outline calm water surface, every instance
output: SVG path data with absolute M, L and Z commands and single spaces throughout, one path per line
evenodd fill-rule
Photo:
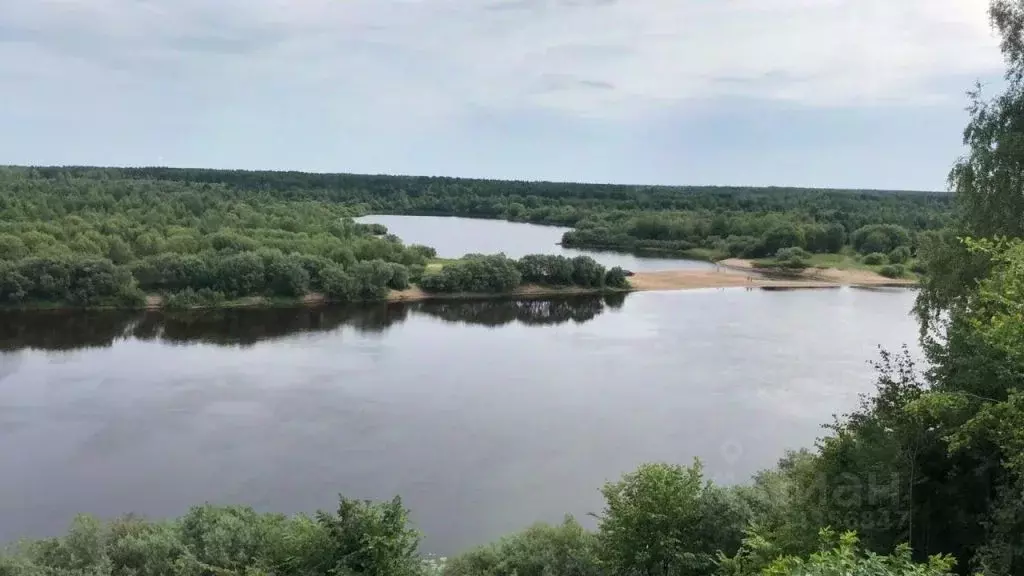
M 441 258 L 457 258 L 469 253 L 479 253 L 490 254 L 503 252 L 511 258 L 519 258 L 528 254 L 558 254 L 570 257 L 588 255 L 607 267 L 620 266 L 628 270 L 639 271 L 652 271 L 691 268 L 698 269 L 713 268 L 712 263 L 690 260 L 644 257 L 608 252 L 562 248 L 558 244 L 567 228 L 501 221 L 452 217 L 373 215 L 356 219 L 360 222 L 382 224 L 409 244 L 422 244 L 434 247 Z
M 426 537 L 423 549 L 448 555 L 539 521 L 601 510 L 598 486 L 645 461 L 689 462 L 695 455 L 704 459 L 710 474 L 723 482 L 743 481 L 755 470 L 772 465 L 785 449 L 810 445 L 832 413 L 849 409 L 873 383 L 869 361 L 879 344 L 892 348 L 914 340 L 916 327 L 908 315 L 912 293 L 854 290 L 771 292 L 738 289 L 634 294 L 613 299 L 389 305 L 355 309 L 229 311 L 198 314 L 6 314 L 0 322 L 0 540 L 60 533 L 76 511 L 109 516 L 131 511 L 156 517 L 178 515 L 197 502 L 246 503 L 267 511 L 297 512 L 333 507 L 337 493 L 377 500 L 401 493 Z

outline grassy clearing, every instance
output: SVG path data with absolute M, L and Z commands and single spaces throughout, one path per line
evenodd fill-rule
M 807 268 L 826 269 L 833 269 L 843 271 L 864 271 L 878 274 L 887 265 L 869 265 L 864 263 L 856 253 L 845 252 L 837 254 L 812 254 L 807 261 Z M 755 268 L 773 269 L 777 263 L 774 258 L 766 258 L 752 261 Z M 911 260 L 902 265 L 905 271 L 901 278 L 919 280 L 919 275 L 911 271 L 915 261 Z
M 681 255 L 683 258 L 710 262 L 716 262 L 730 257 L 727 253 L 719 250 L 708 248 L 694 248 L 684 251 Z
M 435 258 L 430 260 L 427 264 L 425 268 L 427 272 L 437 272 L 447 264 L 452 262 L 457 261 L 457 259 L 449 258 Z
M 834 268 L 840 270 L 868 270 L 877 272 L 881 266 L 873 266 L 865 264 L 857 259 L 856 255 L 844 253 L 838 254 L 813 254 L 809 260 L 810 267 L 819 268 Z

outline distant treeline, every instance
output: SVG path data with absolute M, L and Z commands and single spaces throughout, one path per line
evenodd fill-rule
M 922 231 L 942 229 L 950 222 L 953 200 L 952 195 L 938 192 L 906 192 L 786 188 L 641 186 L 464 179 L 459 178 L 194 169 L 57 167 L 51 168 L 9 168 L 33 179 L 51 182 L 77 178 L 98 182 L 121 180 L 188 183 L 202 188 L 230 190 L 240 198 L 260 194 L 287 201 L 321 201 L 349 205 L 359 213 L 380 213 L 464 216 L 580 227 L 580 231 L 566 236 L 566 243 L 576 246 L 605 247 L 634 251 L 655 249 L 680 253 L 698 247 L 723 255 L 758 257 L 774 254 L 773 248 L 799 247 L 818 252 L 835 252 L 848 243 L 856 231 L 870 225 L 887 224 L 901 227 L 913 236 Z
M 651 252 L 684 254 L 700 251 L 715 259 L 727 257 L 758 258 L 774 256 L 781 250 L 797 248 L 813 253 L 838 253 L 849 250 L 863 255 L 877 253 L 887 255 L 901 247 L 914 255 L 923 236 L 939 234 L 942 223 L 939 212 L 929 228 L 909 229 L 905 226 L 883 221 L 871 223 L 852 229 L 837 221 L 817 220 L 800 212 L 778 213 L 726 213 L 692 212 L 636 213 L 612 212 L 588 217 L 577 223 L 577 228 L 564 234 L 563 246 L 613 249 L 634 252 Z

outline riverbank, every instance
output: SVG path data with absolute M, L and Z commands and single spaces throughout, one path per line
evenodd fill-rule
M 446 300 L 469 300 L 515 298 L 534 298 L 587 295 L 620 294 L 647 291 L 666 291 L 717 288 L 756 288 L 768 290 L 825 289 L 845 286 L 862 287 L 913 287 L 918 283 L 912 279 L 890 279 L 869 270 L 853 269 L 844 270 L 811 268 L 791 274 L 781 275 L 758 269 L 753 261 L 740 259 L 728 259 L 717 263 L 715 269 L 701 270 L 675 270 L 636 272 L 629 279 L 630 287 L 623 289 L 524 285 L 510 292 L 496 293 L 432 293 L 415 286 L 402 290 L 391 290 L 386 298 L 386 302 L 416 302 Z M 259 308 L 317 306 L 332 302 L 322 293 L 311 293 L 298 298 L 252 296 L 223 302 L 210 306 L 198 306 L 192 309 L 213 308 Z M 83 308 L 60 303 L 43 302 L 15 307 L 21 310 L 69 310 Z M 166 302 L 160 295 L 152 294 L 147 296 L 143 308 L 150 310 L 166 309 Z M 95 306 L 88 309 L 117 309 L 125 307 L 109 306 Z
M 453 293 L 432 293 L 415 286 L 402 290 L 392 290 L 386 298 L 387 302 L 415 302 L 445 300 L 469 300 L 515 298 L 532 298 L 589 295 L 618 294 L 646 291 L 661 291 L 740 287 L 782 290 L 839 288 L 843 286 L 866 287 L 913 287 L 917 282 L 907 279 L 890 279 L 869 271 L 861 270 L 809 269 L 790 276 L 771 276 L 757 269 L 751 260 L 729 259 L 719 263 L 715 270 L 675 270 L 638 272 L 629 278 L 631 286 L 625 289 L 543 286 L 535 285 L 524 285 L 510 292 L 490 293 L 459 292 Z M 324 295 L 313 293 L 296 300 L 270 299 L 256 297 L 225 303 L 224 307 L 247 307 L 297 305 L 315 306 L 330 303 Z M 147 307 L 160 308 L 163 304 L 158 299 L 149 301 Z
M 737 259 L 728 259 L 717 264 L 715 270 L 678 270 L 638 273 L 629 279 L 633 290 L 638 291 L 742 287 L 772 289 L 808 289 L 835 288 L 843 286 L 874 287 L 911 287 L 917 285 L 913 279 L 890 279 L 870 271 L 861 270 L 809 269 L 786 275 L 771 275 L 755 267 L 753 261 Z
M 735 258 L 718 261 L 718 266 L 734 273 L 746 275 L 759 279 L 787 283 L 821 283 L 852 286 L 897 286 L 908 287 L 917 286 L 917 278 L 888 278 L 871 269 L 860 268 L 810 267 L 803 270 L 781 274 L 777 271 L 758 268 L 755 261 Z

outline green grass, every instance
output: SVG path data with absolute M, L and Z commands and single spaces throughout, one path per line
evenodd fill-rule
M 682 252 L 682 257 L 689 259 L 711 262 L 716 262 L 727 258 L 730 256 L 725 252 L 710 248 L 694 248 Z
M 459 260 L 452 258 L 434 258 L 429 260 L 425 268 L 426 272 L 437 272 L 447 264 Z
M 885 265 L 869 265 L 860 261 L 857 254 L 849 252 L 834 254 L 812 254 L 808 261 L 808 268 L 832 268 L 840 270 L 858 270 L 871 271 L 877 273 Z M 902 278 L 913 279 L 919 279 L 918 275 L 910 271 L 915 261 L 911 260 L 903 264 L 906 272 Z M 771 258 L 753 260 L 755 267 L 771 268 L 775 261 Z
M 839 254 L 813 254 L 809 261 L 809 266 L 819 268 L 833 268 L 841 270 L 868 270 L 876 272 L 882 266 L 871 266 L 863 263 L 858 260 L 855 255 L 844 253 Z

